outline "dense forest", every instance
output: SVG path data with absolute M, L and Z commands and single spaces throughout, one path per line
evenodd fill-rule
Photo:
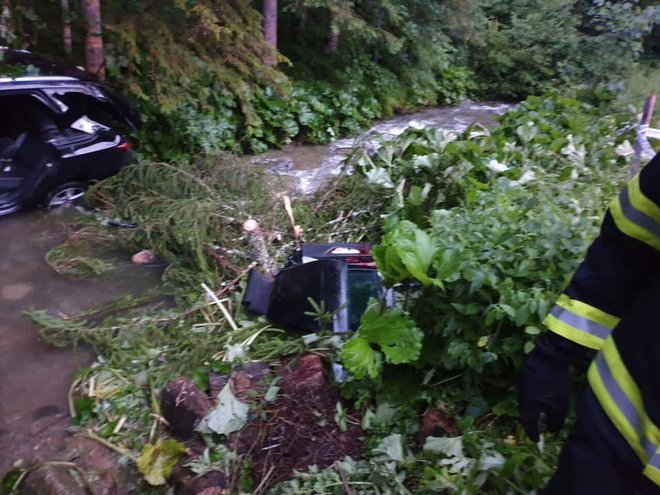
M 562 84 L 610 82 L 635 69 L 640 57 L 655 58 L 660 50 L 657 1 L 511 0 L 364 0 L 264 0 L 262 4 L 245 1 L 87 1 L 3 0 L 0 21 L 0 43 L 69 59 L 97 73 L 138 101 L 146 120 L 140 151 L 167 159 L 218 149 L 258 153 L 293 139 L 322 143 L 340 134 L 353 133 L 376 118 L 417 107 L 450 103 L 465 98 L 519 100 Z
M 89 188 L 86 215 L 71 220 L 69 239 L 49 252 L 46 260 L 58 273 L 75 278 L 112 276 L 114 266 L 103 253 L 109 245 L 131 254 L 148 250 L 164 265 L 163 286 L 141 295 L 117 298 L 79 313 L 56 316 L 38 308 L 28 312 L 44 340 L 56 346 L 92 345 L 96 362 L 76 376 L 69 395 L 73 431 L 117 453 L 125 493 L 266 494 L 531 494 L 551 476 L 568 429 L 533 442 L 526 437 L 517 419 L 516 380 L 524 356 L 544 329 L 542 321 L 593 240 L 608 202 L 627 178 L 643 100 L 660 87 L 660 1 L 554 0 L 266 0 L 262 2 L 187 0 L 0 0 L 0 44 L 33 50 L 84 67 L 138 104 L 145 123 L 135 140 L 143 162 Z M 282 265 L 301 242 L 370 242 L 383 283 L 394 290 L 392 305 L 371 299 L 357 331 L 335 334 L 325 329 L 334 316 L 313 300 L 307 313 L 322 325 L 320 331 L 304 335 L 283 330 L 244 312 L 240 303 L 247 273 L 255 257 L 242 221 L 258 220 L 268 254 Z M 278 177 L 238 159 L 237 154 L 256 154 L 291 142 L 325 144 L 340 136 L 357 134 L 377 119 L 430 106 L 449 105 L 468 99 L 517 103 L 491 127 L 476 124 L 459 133 L 414 126 L 376 148 L 355 148 L 348 156 L 344 172 L 308 197 L 288 197 Z M 166 413 L 163 393 L 183 379 L 209 414 L 183 437 Z M 0 483 L 0 494 L 18 489 L 32 467 L 18 466 Z M 77 468 L 78 478 L 92 486 L 95 474 Z M 158 304 L 165 295 L 175 302 L 166 308 Z M 252 387 L 236 387 L 249 374 Z

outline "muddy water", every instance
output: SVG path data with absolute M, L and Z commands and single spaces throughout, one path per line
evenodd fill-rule
M 41 340 L 31 322 L 21 314 L 24 310 L 34 307 L 58 314 L 70 314 L 92 306 L 102 301 L 127 293 L 139 293 L 158 284 L 161 270 L 132 266 L 127 259 L 116 259 L 117 269 L 108 277 L 90 280 L 74 280 L 58 275 L 44 260 L 44 253 L 67 238 L 62 215 L 37 212 L 18 213 L 0 219 L 0 477 L 8 470 L 16 460 L 21 459 L 26 463 L 49 459 L 61 446 L 70 422 L 68 415 L 67 394 L 74 373 L 89 364 L 94 356 L 86 347 L 75 350 L 54 348 Z
M 266 166 L 278 174 L 289 176 L 298 181 L 297 188 L 299 193 L 307 194 L 313 192 L 330 176 L 338 174 L 347 155 L 353 148 L 358 146 L 371 150 L 376 150 L 380 142 L 392 139 L 399 135 L 411 126 L 437 128 L 452 132 L 461 132 L 471 124 L 479 123 L 488 126 L 494 126 L 496 116 L 504 113 L 514 105 L 499 103 L 480 103 L 467 100 L 459 106 L 432 108 L 413 113 L 400 115 L 377 122 L 370 130 L 358 136 L 341 139 L 324 146 L 292 144 L 281 149 L 251 158 L 252 163 Z

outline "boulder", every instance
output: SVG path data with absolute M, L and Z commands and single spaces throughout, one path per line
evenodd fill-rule
M 220 494 L 229 493 L 226 491 L 227 481 L 224 473 L 217 471 L 211 471 L 201 476 L 198 475 L 184 465 L 192 459 L 188 457 L 176 464 L 172 474 L 171 481 L 175 489 L 176 495 L 197 495 Z
M 236 397 L 243 401 L 250 402 L 262 397 L 266 392 L 268 385 L 265 379 L 270 373 L 270 368 L 266 363 L 256 362 L 254 363 L 248 363 L 239 367 L 232 371 L 231 376 L 231 383 L 232 391 Z
M 32 471 L 31 471 L 20 485 L 20 493 L 23 495 L 86 495 L 87 492 L 84 487 L 80 486 L 70 472 L 68 467 L 59 465 L 44 465 Z
M 211 406 L 210 402 L 205 393 L 200 390 L 191 379 L 184 377 L 180 377 L 171 381 L 163 390 L 161 394 L 161 406 L 163 417 L 167 420 L 174 435 L 183 440 L 187 440 L 193 437 L 195 428 L 198 424 L 207 414 Z
M 158 257 L 156 255 L 153 250 L 147 249 L 141 251 L 137 253 L 132 256 L 132 262 L 139 265 L 142 265 L 154 263 L 158 261 Z
M 312 392 L 323 388 L 327 386 L 325 378 L 325 374 L 323 362 L 319 356 L 314 354 L 307 354 L 299 359 L 284 376 L 282 382 L 282 388 L 291 393 L 303 390 L 307 392 Z
M 453 415 L 437 408 L 431 408 L 425 412 L 422 418 L 417 436 L 417 440 L 422 443 L 430 436 L 438 437 L 439 436 L 448 436 L 452 437 L 459 436 L 460 433 L 456 419 Z

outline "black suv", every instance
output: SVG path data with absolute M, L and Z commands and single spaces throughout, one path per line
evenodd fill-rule
M 90 182 L 104 179 L 115 174 L 122 168 L 136 160 L 128 140 L 119 132 L 118 128 L 135 129 L 140 125 L 139 114 L 120 97 L 107 88 L 91 80 L 85 80 L 83 70 L 78 77 L 45 75 L 26 77 L 0 77 L 0 216 L 29 207 L 42 204 L 50 208 L 73 204 L 80 200 Z M 34 56 L 28 52 L 14 51 L 0 48 L 0 62 L 13 58 L 21 62 L 21 56 L 28 61 Z

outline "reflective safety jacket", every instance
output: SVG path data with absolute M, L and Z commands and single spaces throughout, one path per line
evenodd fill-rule
M 637 456 L 644 475 L 660 486 L 660 165 L 660 153 L 612 201 L 605 216 L 599 237 L 594 241 L 568 286 L 544 321 L 550 330 L 581 345 L 600 351 L 588 370 L 589 384 L 609 418 Z

